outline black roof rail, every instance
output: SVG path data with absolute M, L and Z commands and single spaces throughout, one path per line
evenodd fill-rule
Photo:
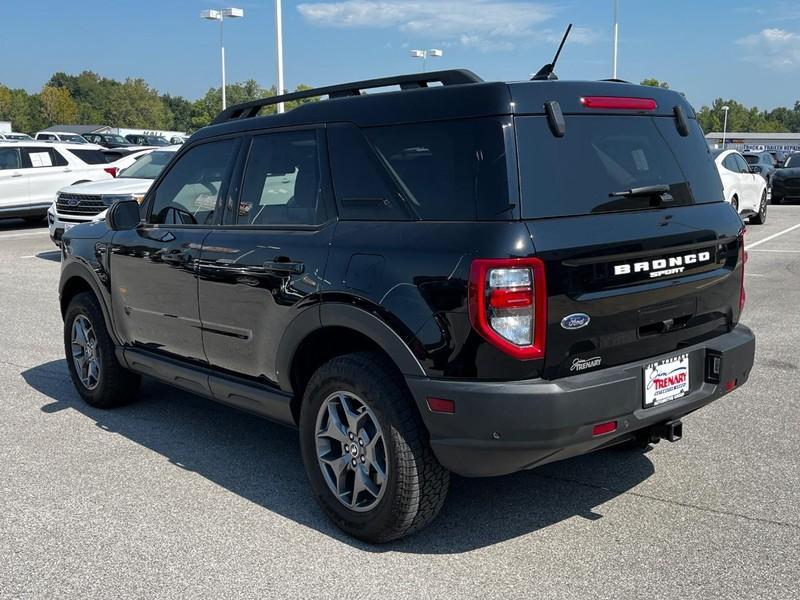
M 440 83 L 444 86 L 478 83 L 483 83 L 482 79 L 473 72 L 463 69 L 455 69 L 432 72 L 403 75 L 346 83 L 300 91 L 260 99 L 231 106 L 222 111 L 213 121 L 212 125 L 234 120 L 255 117 L 263 107 L 289 101 L 325 96 L 331 99 L 361 95 L 363 90 L 399 85 L 402 90 L 425 88 L 430 83 Z
M 609 78 L 607 79 L 603 79 L 598 81 L 605 82 L 610 82 L 621 83 L 630 84 L 631 82 L 629 81 L 616 78 Z

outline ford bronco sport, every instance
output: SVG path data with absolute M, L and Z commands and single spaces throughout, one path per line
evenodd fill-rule
M 744 226 L 723 196 L 721 183 L 690 104 L 676 92 L 618 82 L 538 81 L 489 84 L 470 72 L 453 70 L 358 82 L 284 95 L 230 107 L 184 144 L 139 205 L 133 200 L 114 203 L 105 222 L 76 226 L 64 236 L 60 294 L 68 368 L 79 394 L 93 407 L 112 408 L 134 398 L 141 374 L 297 428 L 312 494 L 340 528 L 372 543 L 399 538 L 429 524 L 444 503 L 451 471 L 467 477 L 508 474 L 618 444 L 681 438 L 682 418 L 744 384 L 754 360 L 755 337 L 739 320 L 744 302 Z M 258 116 L 263 106 L 313 97 L 325 98 L 277 115 Z M 398 91 L 364 93 L 391 85 Z

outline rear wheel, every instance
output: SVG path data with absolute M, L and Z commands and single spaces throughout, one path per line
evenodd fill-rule
M 767 195 L 765 190 L 762 195 L 759 207 L 758 213 L 749 219 L 750 223 L 757 224 L 764 224 L 766 220 L 767 216 Z
M 739 204 L 737 195 L 732 197 L 731 204 L 732 206 L 737 213 L 738 215 L 739 210 L 738 208 Z
M 332 359 L 320 367 L 308 383 L 304 396 L 300 419 L 300 440 L 305 468 L 315 497 L 323 509 L 338 527 L 357 538 L 372 543 L 385 542 L 405 536 L 426 526 L 435 518 L 445 500 L 449 484 L 449 472 L 438 463 L 428 443 L 427 432 L 400 377 L 378 354 L 354 353 Z
M 64 341 L 68 370 L 73 383 L 81 397 L 90 405 L 99 408 L 110 408 L 124 404 L 135 398 L 141 378 L 125 369 L 116 358 L 114 345 L 108 333 L 101 309 L 95 296 L 88 292 L 82 292 L 74 297 L 70 302 L 65 315 L 64 324 Z

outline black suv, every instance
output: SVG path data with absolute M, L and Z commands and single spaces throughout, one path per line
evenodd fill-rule
M 444 503 L 451 471 L 466 476 L 503 475 L 621 443 L 642 444 L 681 437 L 681 418 L 744 384 L 753 365 L 755 342 L 750 329 L 738 323 L 744 302 L 744 226 L 735 211 L 724 201 L 721 183 L 691 106 L 676 92 L 615 82 L 561 82 L 487 83 L 468 71 L 442 71 L 333 86 L 230 107 L 192 137 L 155 181 L 142 205 L 122 200 L 111 207 L 106 222 L 75 227 L 64 238 L 60 294 L 67 361 L 76 388 L 92 407 L 113 407 L 134 398 L 141 374 L 298 428 L 303 458 L 314 496 L 339 527 L 361 539 L 377 542 L 398 538 L 429 524 Z M 264 105 L 315 97 L 328 97 L 273 116 L 257 116 Z M 367 89 L 397 86 L 399 91 L 365 94 Z

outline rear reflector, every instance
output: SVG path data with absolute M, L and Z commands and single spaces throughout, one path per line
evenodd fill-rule
M 733 380 L 727 381 L 725 384 L 725 392 L 729 392 L 735 389 L 737 385 L 737 380 Z
M 651 111 L 657 109 L 657 104 L 654 99 L 646 98 L 620 97 L 591 96 L 589 97 L 581 97 L 580 101 L 584 107 L 592 109 L 611 109 L 628 110 Z
M 605 423 L 599 424 L 594 426 L 592 432 L 592 436 L 597 436 L 607 434 L 616 431 L 617 427 L 617 421 L 611 421 Z
M 427 398 L 427 403 L 431 412 L 439 413 L 454 414 L 455 412 L 455 404 L 453 400 L 438 398 Z

